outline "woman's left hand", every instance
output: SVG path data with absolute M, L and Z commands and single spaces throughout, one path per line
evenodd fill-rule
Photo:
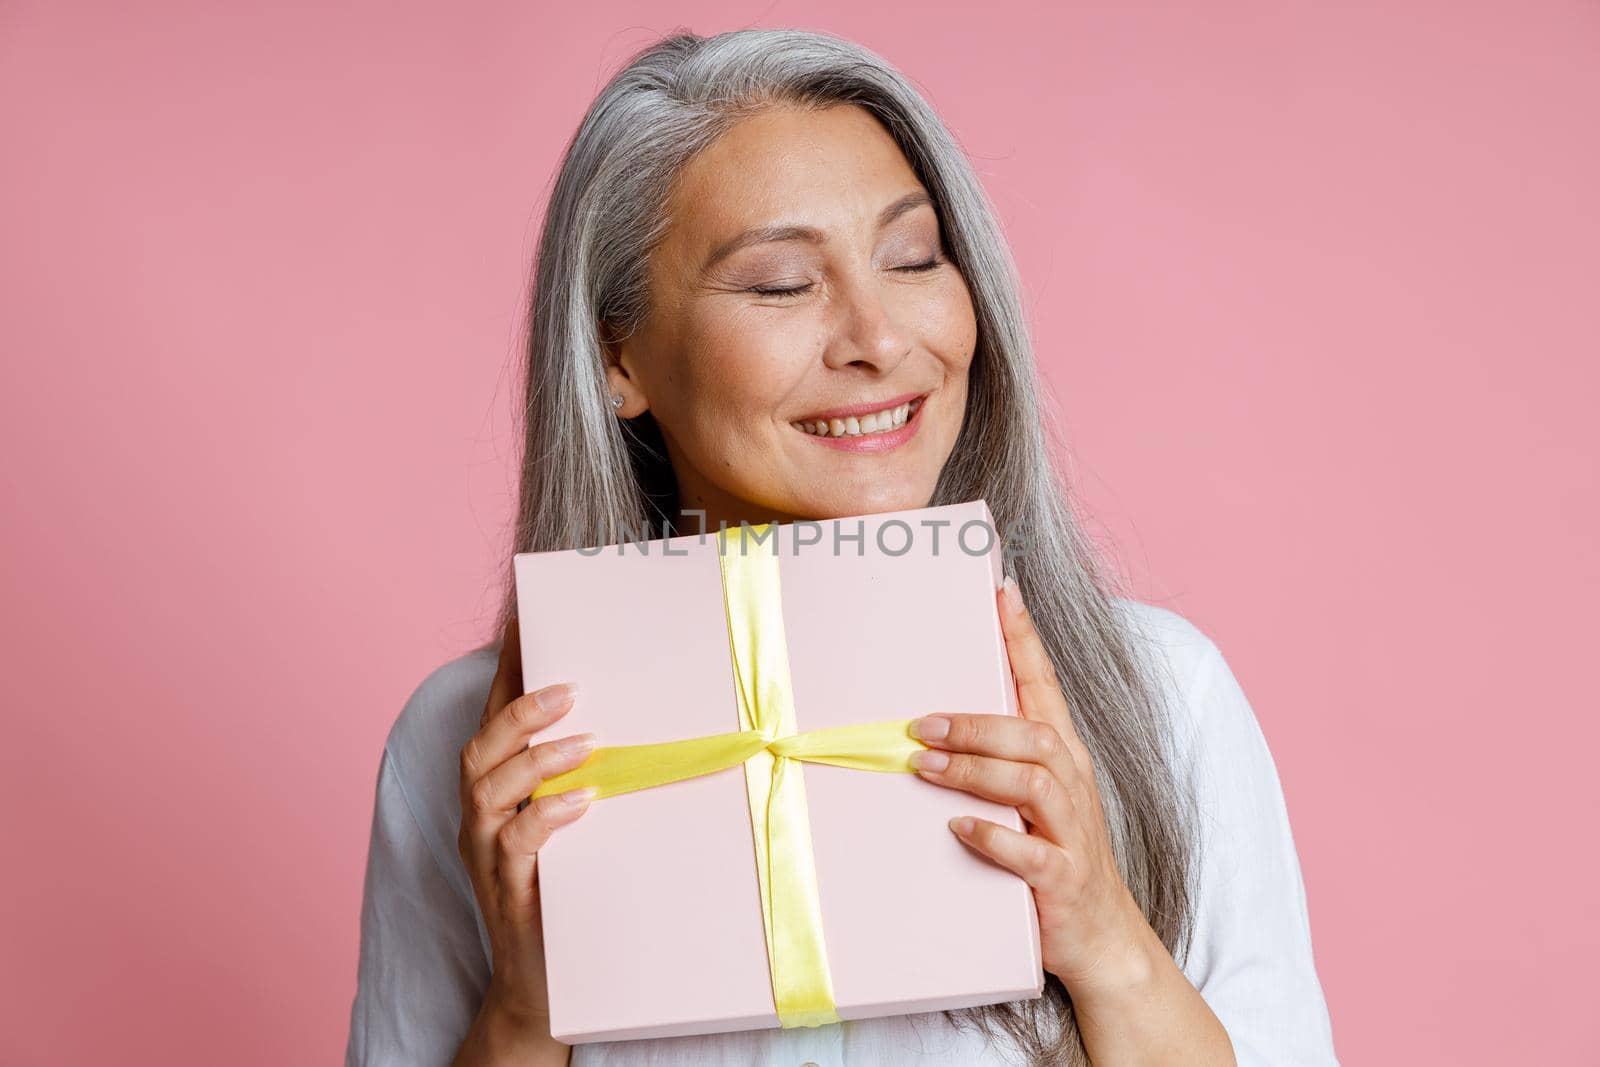
M 1091 757 L 1073 724 L 1069 705 L 1058 683 L 1052 663 L 1013 581 L 1008 578 L 997 599 L 1022 715 L 942 713 L 918 718 L 911 731 L 930 748 L 916 753 L 911 762 L 926 780 L 1017 807 L 1029 827 L 1026 833 L 969 815 L 951 820 L 951 828 L 966 844 L 1025 879 L 1033 889 L 1039 918 L 1043 970 L 1056 975 L 1074 996 L 1099 990 L 1120 992 L 1139 981 L 1150 969 L 1148 953 L 1160 943 L 1123 880 L 1111 849 Z

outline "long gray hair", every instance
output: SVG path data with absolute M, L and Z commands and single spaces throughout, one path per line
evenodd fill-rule
M 929 506 L 986 499 L 1002 534 L 1027 540 L 1011 564 L 1094 760 L 1114 854 L 1124 879 L 1163 944 L 1181 961 L 1192 937 L 1194 850 L 1190 801 L 1170 765 L 1157 665 L 1143 655 L 1079 526 L 1052 458 L 1060 436 L 1042 402 L 1015 269 L 991 206 L 968 161 L 934 111 L 879 55 L 830 34 L 789 30 L 742 30 L 705 37 L 678 31 L 636 54 L 599 93 L 569 145 L 549 198 L 537 254 L 521 411 L 523 459 L 513 551 L 547 551 L 616 543 L 644 532 L 659 538 L 676 517 L 676 486 L 657 426 L 649 412 L 626 422 L 612 414 L 604 371 L 601 323 L 629 333 L 650 314 L 646 259 L 672 223 L 665 210 L 672 181 L 687 161 L 743 118 L 766 107 L 861 106 L 887 127 L 936 204 L 950 258 L 964 276 L 975 304 L 979 342 L 971 364 L 966 419 Z M 1052 974 L 1040 999 L 946 1012 L 957 1026 L 977 1026 L 993 1038 L 1009 1037 L 1033 1063 L 1088 1064 L 1068 991 Z M 509 567 L 495 633 L 517 609 Z

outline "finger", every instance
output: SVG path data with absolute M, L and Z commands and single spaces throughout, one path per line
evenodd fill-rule
M 498 711 L 463 748 L 461 755 L 461 795 L 465 812 L 468 791 L 477 780 L 526 747 L 534 734 L 546 728 L 566 714 L 574 704 L 576 687 L 568 683 L 561 683 L 515 698 Z
M 475 806 L 472 791 L 480 779 L 508 760 L 528 750 L 530 737 L 565 715 L 573 705 L 573 686 L 554 686 L 514 699 L 503 707 L 461 748 L 458 781 L 458 800 L 462 818 L 457 848 L 469 870 L 485 870 L 489 859 L 485 844 L 471 832 Z M 507 811 L 497 823 L 510 816 Z
M 937 713 L 914 720 L 911 733 L 931 747 L 968 752 L 1010 760 L 1032 762 L 1047 768 L 1065 783 L 1078 773 L 1064 738 L 1052 724 L 1010 715 L 956 713 Z
M 969 816 L 962 816 L 950 820 L 951 829 L 962 841 L 995 862 L 1019 875 L 1034 889 L 1047 891 L 1066 882 L 1070 876 L 1069 861 L 1063 850 L 1040 836 L 1021 832 L 990 821 Z
M 532 793 L 547 779 L 581 765 L 595 747 L 595 734 L 581 733 L 550 740 L 524 748 L 482 777 L 472 787 L 471 798 L 475 812 L 513 812 L 519 803 L 530 798 Z
M 929 781 L 1017 808 L 1026 820 L 1052 841 L 1065 841 L 1076 817 L 1076 803 L 1054 774 L 1040 764 L 929 749 L 912 754 L 911 761 L 920 776 Z
M 593 788 L 582 788 L 540 798 L 504 824 L 495 837 L 495 856 L 502 917 L 520 924 L 531 924 L 538 919 L 538 897 L 534 887 L 537 855 L 555 829 L 573 822 L 586 811 L 592 799 Z
M 999 595 L 999 610 L 1009 658 L 1023 717 L 1046 722 L 1056 727 L 1078 756 L 1087 757 L 1087 751 L 1073 724 L 1070 709 L 1059 684 L 1053 663 L 1034 625 L 1014 578 L 1007 574 Z
M 497 834 L 519 814 L 519 805 L 547 778 L 571 769 L 583 763 L 593 749 L 593 735 L 585 734 L 524 748 L 472 783 L 466 791 L 459 845 L 469 870 L 486 876 L 494 870 Z
M 497 669 L 484 709 L 480 717 L 480 727 L 509 702 L 523 692 L 520 649 L 520 625 L 518 616 L 512 616 L 507 622 L 502 638 Z

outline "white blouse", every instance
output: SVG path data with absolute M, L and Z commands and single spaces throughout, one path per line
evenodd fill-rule
M 1329 1018 L 1314 964 L 1306 896 L 1277 769 L 1253 712 L 1217 645 L 1186 620 L 1164 609 L 1120 599 L 1116 604 L 1163 662 L 1174 716 L 1173 753 L 1198 793 L 1201 842 L 1194 939 L 1182 969 L 1227 1029 L 1240 1067 L 1337 1067 Z M 420 683 L 390 730 L 380 761 L 361 916 L 357 987 L 352 1006 L 345 1066 L 449 1065 L 472 1024 L 491 975 L 490 942 L 459 852 L 458 753 L 476 731 L 498 659 L 494 650 L 481 650 L 445 663 Z M 574 1045 L 571 1067 L 863 1067 L 887 1064 L 971 1065 L 1023 1063 L 1015 1047 L 951 1025 L 941 1012 L 794 1028 Z

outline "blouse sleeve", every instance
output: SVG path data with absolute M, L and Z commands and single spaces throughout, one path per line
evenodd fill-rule
M 1184 970 L 1230 1035 L 1239 1067 L 1337 1067 L 1328 1012 L 1314 963 L 1306 896 L 1284 797 L 1274 761 L 1253 710 L 1220 651 L 1210 642 L 1191 689 L 1193 720 L 1191 780 L 1197 795 L 1201 846 L 1195 936 Z
M 361 912 L 357 988 L 351 1011 L 345 1067 L 450 1064 L 468 1032 L 488 984 L 489 970 L 480 939 L 476 909 L 446 877 L 438 856 L 429 848 L 387 745 L 379 769 Z

